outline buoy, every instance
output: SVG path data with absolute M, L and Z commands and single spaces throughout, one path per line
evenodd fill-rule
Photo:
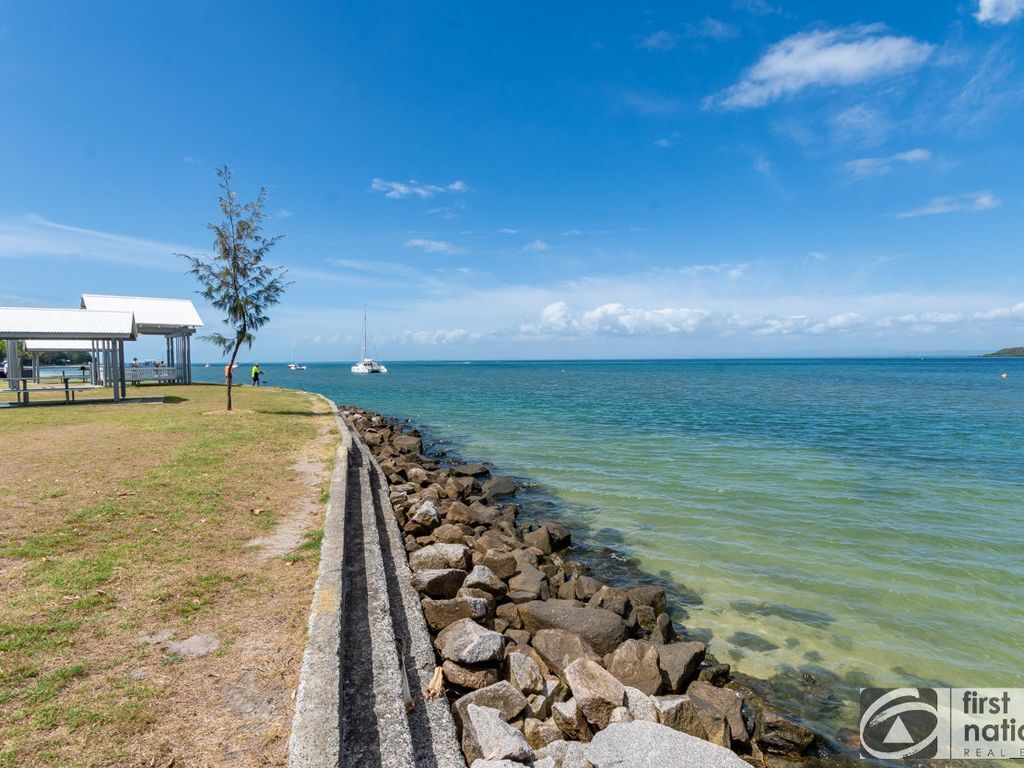
M 1008 378 L 1008 374 L 1006 373 L 1002 373 L 1001 376 L 1001 378 L 1005 379 Z

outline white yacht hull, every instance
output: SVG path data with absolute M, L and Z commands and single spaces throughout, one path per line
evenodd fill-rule
M 365 360 L 352 366 L 351 369 L 352 373 L 359 374 L 382 374 L 387 373 L 387 368 L 381 363 L 371 360 Z

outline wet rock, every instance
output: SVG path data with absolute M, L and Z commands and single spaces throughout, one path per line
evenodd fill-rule
M 659 646 L 658 652 L 659 658 L 659 666 L 662 670 L 664 686 L 666 690 L 679 693 L 684 692 L 689 681 L 695 678 L 700 664 L 704 660 L 706 649 L 705 644 L 693 641 Z
M 691 683 L 687 689 L 687 695 L 696 700 L 702 700 L 710 704 L 723 714 L 729 727 L 732 746 L 749 744 L 749 736 L 742 712 L 743 697 L 733 690 L 713 686 L 709 683 L 697 680 Z
M 523 535 L 523 539 L 526 544 L 536 548 L 546 555 L 550 555 L 553 551 L 549 532 L 546 527 L 542 526 L 536 530 L 527 532 Z
M 489 469 L 485 466 L 481 464 L 466 464 L 451 467 L 449 471 L 453 476 L 462 477 L 474 477 L 483 476 L 489 474 Z
M 574 699 L 552 704 L 552 718 L 556 725 L 567 738 L 572 741 L 589 742 L 592 737 L 592 732 L 583 713 Z
M 401 453 L 407 453 L 418 454 L 422 452 L 422 440 L 418 437 L 402 434 L 394 437 L 391 441 L 392 445 Z
M 574 698 L 587 721 L 597 729 L 607 727 L 612 710 L 623 705 L 625 698 L 625 692 L 622 684 L 600 665 L 587 659 L 577 659 L 565 669 L 565 676 Z
M 651 638 L 654 643 L 661 645 L 666 645 L 675 641 L 678 637 L 673 622 L 667 613 L 660 613 L 656 618 L 654 626 L 651 632 Z
M 698 674 L 698 680 L 704 681 L 716 686 L 721 687 L 726 685 L 730 678 L 731 668 L 729 664 L 721 663 L 701 668 Z
M 507 588 L 505 584 L 497 574 L 490 568 L 485 565 L 477 565 L 470 571 L 463 585 L 466 588 L 473 588 L 483 590 L 498 598 L 502 597 L 507 593 Z
M 636 607 L 632 612 L 631 617 L 637 625 L 647 632 L 653 634 L 657 625 L 657 615 L 652 607 L 640 605 Z
M 428 624 L 433 631 L 438 632 L 456 621 L 463 619 L 482 620 L 488 616 L 488 605 L 486 600 L 473 597 L 455 597 L 457 598 L 436 600 L 428 598 L 421 601 L 421 606 Z
M 463 750 L 468 760 L 476 760 L 485 756 L 490 760 L 512 760 L 522 762 L 532 760 L 533 752 L 522 733 L 506 722 L 498 710 L 469 703 L 466 710 L 466 717 L 463 724 Z
M 625 696 L 625 705 L 629 711 L 633 720 L 644 720 L 652 722 L 659 722 L 659 711 L 652 697 L 635 688 L 628 686 L 624 686 Z
M 814 739 L 814 732 L 797 722 L 768 707 L 758 708 L 754 738 L 760 748 L 764 751 L 780 755 L 795 754 L 801 754 L 810 746 Z
M 448 681 L 457 686 L 469 689 L 481 689 L 499 682 L 501 678 L 499 671 L 492 667 L 471 667 L 453 662 L 445 659 L 442 666 L 445 677 Z
M 466 709 L 470 704 L 497 709 L 506 721 L 514 718 L 520 714 L 527 706 L 526 698 L 507 681 L 502 680 L 490 686 L 469 692 L 458 699 L 453 706 L 453 714 L 460 727 L 464 722 Z
M 571 532 L 566 526 L 556 523 L 548 522 L 543 525 L 547 528 L 553 550 L 557 551 L 571 546 Z
M 436 543 L 418 550 L 410 555 L 410 567 L 415 573 L 424 570 L 451 569 L 468 570 L 471 564 L 470 550 L 465 545 L 455 544 Z
M 527 718 L 524 723 L 524 735 L 527 742 L 534 750 L 542 749 L 549 744 L 562 738 L 562 732 L 552 719 L 542 720 L 531 718 Z
M 659 724 L 643 721 L 635 721 L 630 723 L 616 723 L 597 734 L 586 749 L 587 758 L 595 768 L 638 768 L 642 766 L 656 766 L 660 768 L 749 768 L 747 763 L 730 751 Z
M 652 643 L 631 639 L 624 642 L 614 651 L 603 659 L 608 672 L 625 685 L 633 687 L 648 695 L 656 695 L 663 685 L 662 674 L 658 661 L 658 650 Z
M 523 653 L 514 652 L 507 655 L 508 680 L 512 685 L 525 694 L 540 694 L 544 689 L 544 680 L 540 668 L 535 661 Z
M 460 588 L 467 575 L 466 571 L 459 569 L 425 569 L 412 574 L 411 584 L 420 593 L 435 598 L 442 598 L 446 599 L 454 597 Z
M 492 663 L 499 662 L 503 657 L 505 639 L 503 635 L 480 626 L 471 619 L 466 618 L 457 621 L 444 628 L 434 640 L 434 644 L 443 658 L 467 665 Z
M 517 564 L 515 559 L 511 552 L 492 549 L 488 549 L 481 560 L 481 564 L 487 567 L 495 573 L 500 579 L 507 579 L 513 576 L 517 569 Z
M 629 596 L 625 591 L 608 586 L 604 586 L 596 592 L 592 598 L 588 601 L 588 607 L 595 608 L 602 608 L 613 612 L 622 617 L 628 616 L 632 608 Z
M 628 591 L 629 598 L 633 606 L 647 606 L 653 609 L 656 614 L 661 614 L 666 612 L 667 601 L 665 589 L 651 585 L 646 585 L 633 588 Z
M 562 629 L 576 633 L 599 655 L 610 653 L 626 638 L 626 626 L 619 616 L 607 610 L 592 608 L 577 608 L 554 605 L 549 602 L 533 601 L 519 606 L 519 612 L 525 629 L 534 634 L 544 629 Z
M 500 476 L 490 478 L 482 485 L 482 492 L 484 496 L 491 499 L 515 494 L 518 485 L 511 478 Z
M 533 635 L 532 645 L 545 663 L 556 674 L 563 678 L 565 669 L 574 661 L 580 658 L 586 658 L 596 662 L 601 659 L 586 642 L 578 635 L 568 630 L 552 629 L 542 629 Z

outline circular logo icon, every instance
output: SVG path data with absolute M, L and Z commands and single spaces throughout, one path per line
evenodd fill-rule
M 890 760 L 910 758 L 934 758 L 937 753 L 939 731 L 938 700 L 937 692 L 930 688 L 901 688 L 891 689 L 867 688 L 861 690 L 860 702 L 861 706 L 860 732 L 862 757 L 871 757 Z

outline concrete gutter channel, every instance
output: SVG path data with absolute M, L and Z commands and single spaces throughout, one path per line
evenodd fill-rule
M 436 665 L 430 636 L 414 589 L 399 528 L 389 500 L 387 481 L 365 443 L 331 402 L 342 437 L 332 475 L 318 577 L 311 606 L 308 643 L 302 662 L 289 750 L 290 768 L 466 768 L 446 698 L 426 700 L 422 693 Z M 405 703 L 405 681 L 414 706 L 407 713 Z

